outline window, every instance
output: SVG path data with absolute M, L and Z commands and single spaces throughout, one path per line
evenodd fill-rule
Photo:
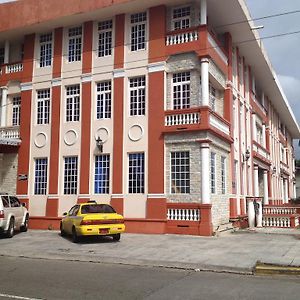
M 95 157 L 95 190 L 94 188 L 95 194 L 109 194 L 109 189 L 110 169 L 110 156 L 108 155 L 101 155 Z
M 211 152 L 211 162 L 210 166 L 211 172 L 211 193 L 214 194 L 216 193 L 216 153 Z
M 20 96 L 17 96 L 13 97 L 12 115 L 12 125 L 15 126 L 19 126 L 20 124 L 20 114 L 21 98 Z
M 8 197 L 10 198 L 10 206 L 13 207 L 20 207 L 21 205 L 17 197 L 12 196 Z
M 188 28 L 190 27 L 190 16 L 191 12 L 190 11 L 190 7 L 183 7 L 179 8 L 173 9 L 173 18 L 172 22 L 173 30 L 178 30 Z
M 65 157 L 64 160 L 64 194 L 66 195 L 73 194 L 77 194 L 77 187 L 78 167 L 78 159 L 75 155 L 74 157 Z
M 97 119 L 106 119 L 111 118 L 111 83 L 110 81 L 107 81 L 103 82 L 97 83 L 97 99 L 96 106 Z
M 68 61 L 71 62 L 77 61 L 81 61 L 82 35 L 82 28 L 81 26 L 79 27 L 70 28 L 68 32 L 69 39 L 68 56 Z
M 256 139 L 257 143 L 258 143 L 263 146 L 263 131 L 262 126 L 258 123 L 256 123 Z
M 48 34 L 45 34 L 40 36 L 40 67 L 42 67 L 51 66 L 52 52 L 52 33 Z
M 225 194 L 226 192 L 226 157 L 221 156 L 221 188 L 222 194 Z
M 184 73 L 179 73 L 173 74 L 173 109 L 182 109 L 189 108 L 190 106 L 190 72 L 182 72 Z
M 132 194 L 139 193 L 144 193 L 144 153 L 131 153 L 133 154 L 129 154 L 129 177 L 128 192 Z
M 139 77 L 131 78 L 129 82 L 130 86 L 129 88 L 130 92 L 130 115 L 132 116 L 136 116 L 145 115 L 145 76 L 143 76 Z
M 47 191 L 47 171 L 48 159 L 46 158 L 37 158 L 39 159 L 35 159 L 35 175 L 34 190 L 34 194 L 37 195 L 46 195 Z
M 190 162 L 189 153 L 190 152 L 187 151 L 183 152 L 171 152 L 171 193 L 175 194 L 180 193 L 185 194 L 190 193 Z
M 43 89 L 45 90 L 41 90 L 37 91 L 37 124 L 49 124 L 50 110 L 50 89 Z
M 113 207 L 109 206 L 111 205 L 103 204 L 92 204 L 88 205 L 83 205 L 81 208 L 81 213 L 84 214 L 101 213 L 116 213 L 116 212 Z
M 112 54 L 112 20 L 108 20 L 110 21 L 106 21 L 100 22 L 98 24 L 98 57 L 102 57 L 109 56 Z
M 212 86 L 211 85 L 209 86 L 210 92 L 210 106 L 213 111 L 216 111 L 216 97 L 217 93 L 216 89 Z
M 4 64 L 5 50 L 4 48 L 0 48 L 0 65 L 3 64 Z
M 66 87 L 66 122 L 79 121 L 80 113 L 80 86 L 78 85 L 72 85 L 74 86 L 70 86 Z
M 145 50 L 146 46 L 146 26 L 147 16 L 146 12 L 142 12 L 144 13 L 139 13 L 131 15 L 131 51 Z
M 1 196 L 3 205 L 4 208 L 8 208 L 10 206 L 8 196 Z

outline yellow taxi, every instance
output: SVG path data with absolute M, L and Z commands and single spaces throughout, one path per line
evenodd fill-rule
M 61 236 L 64 236 L 68 234 L 72 236 L 72 239 L 74 243 L 78 242 L 79 238 L 83 236 L 111 236 L 115 241 L 119 241 L 122 233 L 125 231 L 124 219 L 122 215 L 116 213 L 116 211 L 110 205 L 106 204 L 99 204 L 94 201 L 89 201 L 89 202 L 77 204 L 70 209 L 68 213 L 64 213 L 60 224 L 60 228 Z

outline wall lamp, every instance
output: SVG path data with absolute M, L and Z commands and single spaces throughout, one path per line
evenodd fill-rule
M 276 172 L 276 167 L 274 166 L 272 170 L 273 174 L 277 173 Z
M 96 140 L 96 145 L 98 149 L 100 152 L 101 153 L 103 153 L 103 144 L 104 144 L 101 138 L 100 137 L 99 135 Z
M 243 156 L 243 160 L 244 162 L 249 160 L 250 156 L 250 152 L 248 148 Z

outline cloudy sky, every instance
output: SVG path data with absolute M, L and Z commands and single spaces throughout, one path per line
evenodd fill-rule
M 298 122 L 300 125 L 300 57 L 299 53 L 300 43 L 300 33 L 279 37 L 262 40 L 267 51 L 268 55 L 277 74 Z M 256 25 L 264 25 L 264 29 L 260 30 L 260 37 L 269 36 L 291 32 L 300 31 L 300 0 L 246 0 L 250 11 L 253 18 L 258 18 L 287 12 L 298 11 L 297 13 L 277 17 L 254 21 Z M 298 143 L 295 143 L 295 148 L 298 159 L 300 159 L 300 147 L 298 147 Z
M 277 74 L 298 122 L 300 125 L 300 57 L 299 53 L 300 41 L 300 33 L 280 37 L 272 38 L 263 41 L 269 57 Z M 245 0 L 247 3 L 250 11 L 253 18 L 257 18 L 294 11 L 300 11 L 300 0 Z M 264 25 L 264 29 L 260 30 L 261 37 L 268 36 L 297 31 L 300 31 L 300 12 L 288 15 L 255 21 L 257 25 Z M 298 147 L 298 143 L 294 143 L 295 147 L 297 158 L 300 159 L 300 147 Z M 12 0 L 0 0 L 0 3 L 9 2 Z

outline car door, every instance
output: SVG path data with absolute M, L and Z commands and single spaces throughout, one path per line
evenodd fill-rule
M 64 220 L 64 229 L 67 233 L 71 233 L 72 231 L 72 227 L 74 223 L 74 216 L 75 218 L 79 209 L 79 205 L 74 205 L 69 211 L 67 215 Z
M 11 211 L 15 218 L 15 225 L 18 229 L 20 227 L 23 219 L 23 210 L 19 201 L 17 197 L 13 196 L 9 196 L 11 207 Z
M 10 206 L 9 197 L 5 195 L 3 195 L 1 196 L 3 205 L 4 213 L 4 222 L 5 226 L 4 224 L 5 229 L 7 229 L 9 220 L 11 214 L 11 210 Z

